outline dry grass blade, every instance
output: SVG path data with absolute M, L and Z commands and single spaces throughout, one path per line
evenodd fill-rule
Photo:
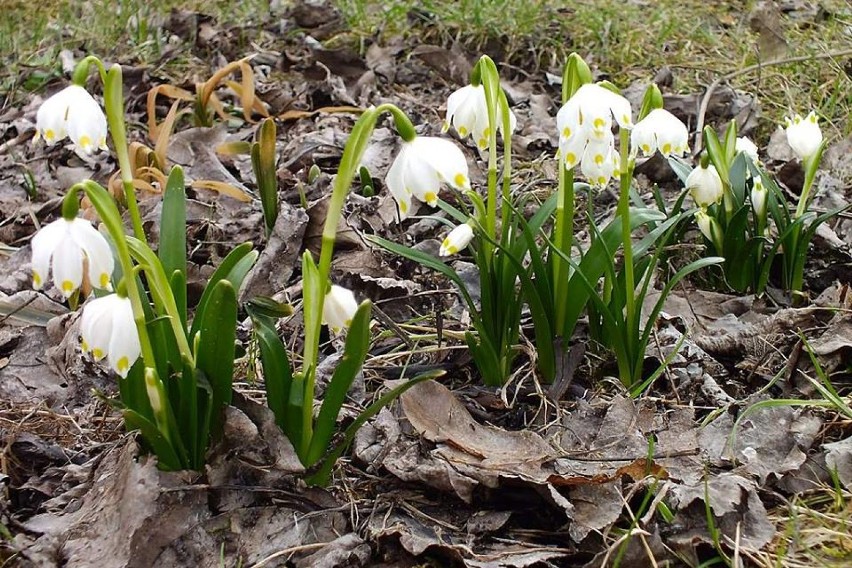
M 185 101 L 189 102 L 194 100 L 193 94 L 184 89 L 170 85 L 159 85 L 149 90 L 147 97 L 146 104 L 148 123 L 148 134 L 149 138 L 152 142 L 156 142 L 160 126 L 157 124 L 156 115 L 156 100 L 158 95 L 162 95 L 180 101 Z
M 167 152 L 169 139 L 172 133 L 178 114 L 178 108 L 181 100 L 175 100 L 172 105 L 165 119 L 158 129 L 159 131 L 155 141 L 154 154 L 157 160 L 157 166 L 162 170 L 165 166 L 167 162 Z
M 237 188 L 232 185 L 222 182 L 210 180 L 198 180 L 191 183 L 191 186 L 195 189 L 206 189 L 211 190 L 235 199 L 242 202 L 250 202 L 251 198 L 248 194 Z

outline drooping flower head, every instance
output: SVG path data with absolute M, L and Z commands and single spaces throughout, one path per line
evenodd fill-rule
M 651 156 L 658 150 L 665 158 L 672 154 L 681 156 L 688 151 L 688 130 L 682 121 L 665 109 L 659 108 L 652 111 L 643 119 L 637 123 L 631 132 L 631 143 L 633 155 L 640 149 L 645 156 Z
M 141 353 L 140 342 L 130 299 L 117 294 L 111 294 L 106 296 L 92 299 L 84 306 L 80 327 L 82 342 L 81 346 L 84 353 L 90 354 L 96 362 L 107 357 L 110 368 L 125 379 L 130 369 Z
M 618 161 L 612 133 L 613 118 L 623 128 L 632 128 L 632 113 L 629 100 L 600 85 L 588 83 L 580 87 L 574 95 L 562 106 L 557 115 L 557 126 L 559 133 L 559 147 L 560 155 L 567 168 L 573 168 L 582 162 L 582 170 L 592 184 L 605 185 L 618 169 L 611 166 L 613 157 Z
M 468 246 L 474 236 L 474 232 L 472 227 L 469 223 L 465 223 L 454 228 L 444 239 L 440 247 L 439 256 L 448 256 L 456 254 Z
M 336 285 L 332 285 L 329 291 L 326 295 L 323 305 L 323 323 L 327 325 L 336 333 L 350 326 L 355 315 L 358 309 L 358 304 L 352 291 L 341 286 Z
M 462 139 L 471 136 L 480 150 L 486 150 L 489 145 L 490 130 L 488 118 L 488 112 L 485 89 L 483 85 L 468 85 L 457 90 L 450 95 L 447 102 L 447 113 L 443 128 L 444 133 L 452 126 Z M 511 132 L 516 128 L 516 117 L 510 109 L 509 114 Z M 502 131 L 502 123 L 498 114 L 498 130 Z
M 724 189 L 722 180 L 713 164 L 707 164 L 707 167 L 700 165 L 693 170 L 687 178 L 686 183 L 686 187 L 696 204 L 703 209 L 708 207 L 713 204 L 718 204 L 722 201 L 724 194 Z
M 768 190 L 764 185 L 760 177 L 755 177 L 750 194 L 750 199 L 754 212 L 758 219 L 765 219 L 767 210 Z
M 416 136 L 409 141 L 403 141 L 401 150 L 394 160 L 387 174 L 385 181 L 391 193 L 397 202 L 401 219 L 406 219 L 411 210 L 413 197 L 434 207 L 437 203 L 441 184 L 445 183 L 459 190 L 470 190 L 469 172 L 467 162 L 461 150 L 451 141 L 435 137 Z
M 67 299 L 82 285 L 85 263 L 90 284 L 95 288 L 111 290 L 110 280 L 114 266 L 114 259 L 109 245 L 104 236 L 100 233 L 86 220 L 79 218 L 70 219 L 60 218 L 42 228 L 31 240 L 33 287 L 40 290 L 46 281 L 51 266 L 55 285 Z
M 44 139 L 50 146 L 69 136 L 77 151 L 90 155 L 98 149 L 106 150 L 107 121 L 103 111 L 95 99 L 80 85 L 70 85 L 49 98 L 42 104 L 37 113 L 37 131 L 35 140 Z
M 708 241 L 712 242 L 718 253 L 723 250 L 723 240 L 724 236 L 720 225 L 716 219 L 711 216 L 703 209 L 699 209 L 694 215 L 700 231 Z
M 823 141 L 823 136 L 818 123 L 818 118 L 814 111 L 812 111 L 804 118 L 797 114 L 792 119 L 788 118 L 785 120 L 786 124 L 786 132 L 788 144 L 802 161 L 805 161 L 816 153 Z

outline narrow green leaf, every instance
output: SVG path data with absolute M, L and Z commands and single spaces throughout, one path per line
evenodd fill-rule
M 163 267 L 165 274 L 170 276 L 176 271 L 181 273 L 185 282 L 187 257 L 186 246 L 186 199 L 184 177 L 181 166 L 174 166 L 170 171 L 163 197 L 160 231 L 160 239 L 158 255 Z
M 243 280 L 254 263 L 258 253 L 252 250 L 252 243 L 244 243 L 234 248 L 222 261 L 211 276 L 196 309 L 196 317 L 190 335 L 190 341 L 194 337 L 200 324 L 198 314 L 203 313 L 215 286 L 220 281 L 225 280 L 229 281 L 235 290 L 239 290 Z
M 122 413 L 126 427 L 129 431 L 138 430 L 142 437 L 143 441 L 158 458 L 160 468 L 167 471 L 175 471 L 183 469 L 181 461 L 178 456 L 173 447 L 154 424 L 140 414 L 130 409 L 124 409 Z
M 309 467 L 318 461 L 326 452 L 336 428 L 337 418 L 351 386 L 362 367 L 370 345 L 371 336 L 369 328 L 372 304 L 366 300 L 359 307 L 347 332 L 343 355 L 333 373 L 325 394 L 315 425 L 305 465 Z
M 262 316 L 252 316 L 252 320 L 256 337 L 259 345 L 268 405 L 275 415 L 277 424 L 285 431 L 285 420 L 293 377 L 289 359 L 286 348 L 280 339 L 273 323 Z

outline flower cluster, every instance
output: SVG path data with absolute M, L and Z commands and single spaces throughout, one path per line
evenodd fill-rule
M 623 97 L 606 88 L 596 84 L 584 84 L 562 107 L 557 114 L 557 127 L 559 134 L 559 152 L 567 168 L 573 168 L 579 164 L 583 174 L 591 184 L 603 187 L 614 177 L 620 177 L 619 169 L 620 157 L 615 148 L 612 130 L 613 117 L 621 128 L 629 129 L 633 127 L 630 103 Z
M 447 104 L 447 113 L 443 128 L 444 133 L 452 126 L 462 139 L 471 136 L 480 150 L 488 150 L 490 134 L 487 104 L 485 90 L 482 84 L 468 85 L 457 90 L 448 97 Z M 514 113 L 509 110 L 510 131 L 514 131 L 517 122 Z M 502 124 L 498 124 L 498 130 L 502 131 Z

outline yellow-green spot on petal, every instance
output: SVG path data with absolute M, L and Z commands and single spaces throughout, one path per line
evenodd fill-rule
M 81 351 L 82 349 L 83 353 L 87 353 L 89 351 L 89 347 L 86 341 L 81 339 Z
M 458 129 L 458 132 L 461 137 L 463 137 L 467 136 L 468 132 L 468 131 L 464 126 L 460 126 Z
M 56 135 L 54 131 L 51 129 L 46 129 L 43 134 L 44 138 L 46 141 L 51 142 L 55 139 Z
M 486 127 L 483 131 L 482 134 L 483 138 L 488 138 L 490 135 L 490 127 Z
M 91 147 L 92 143 L 91 139 L 88 135 L 84 135 L 80 137 L 79 141 L 79 145 L 83 148 L 85 149 Z
M 454 181 L 455 185 L 459 187 L 463 187 L 467 185 L 467 180 L 466 176 L 462 173 L 457 173 L 454 177 Z
M 99 278 L 100 288 L 106 288 L 109 286 L 109 282 L 110 278 L 108 273 L 105 272 L 101 274 Z
M 600 129 L 604 127 L 605 125 L 605 120 L 599 117 L 594 119 L 593 124 L 595 129 Z
M 562 133 L 563 137 L 568 138 L 570 138 L 572 134 L 571 128 L 566 126 L 563 130 Z
M 404 214 L 406 214 L 408 210 L 408 203 L 404 201 L 400 201 L 402 202 L 399 202 L 400 211 Z
M 627 115 L 623 115 L 622 118 L 622 122 L 627 125 L 631 124 L 631 117 Z
M 431 191 L 425 193 L 424 196 L 426 203 L 430 205 L 435 205 L 433 204 L 437 203 L 438 197 L 436 193 Z
M 600 176 L 598 179 L 598 183 L 602 186 L 605 186 L 607 182 L 607 180 L 604 176 Z
M 568 152 L 565 158 L 566 162 L 569 166 L 573 166 L 577 161 L 577 156 L 573 153 L 572 152 Z
M 105 354 L 102 349 L 98 348 L 94 348 L 92 351 L 92 356 L 97 360 L 98 360 L 103 358 Z
M 647 144 L 643 144 L 641 147 L 644 153 L 649 154 L 650 152 L 650 145 L 646 143 Z
M 488 144 L 487 140 L 485 138 L 481 138 L 477 143 L 480 148 L 486 148 Z
M 123 356 L 117 361 L 116 366 L 117 371 L 122 374 L 127 372 L 129 368 L 129 361 L 127 357 Z
M 601 154 L 597 154 L 594 156 L 594 160 L 597 165 L 602 165 L 605 159 L 603 155 Z
M 344 321 L 346 327 L 350 327 L 352 322 L 352 319 L 348 319 Z
M 61 284 L 60 288 L 64 293 L 69 294 L 75 289 L 74 284 L 69 280 L 64 280 Z
M 662 148 L 662 152 L 665 156 L 666 155 L 672 152 L 672 147 L 670 143 L 665 143 Z
M 43 283 L 43 281 L 41 277 L 37 271 L 33 271 L 32 273 L 33 285 L 37 288 L 41 287 Z

